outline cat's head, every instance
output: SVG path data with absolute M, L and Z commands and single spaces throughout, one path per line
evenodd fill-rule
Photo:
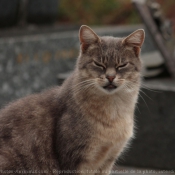
M 88 87 L 95 88 L 104 92 L 105 93 L 109 94 L 117 92 L 120 89 L 132 90 L 135 85 L 139 85 L 141 68 L 141 61 L 139 57 L 142 45 L 145 37 L 144 30 L 142 29 L 137 30 L 128 36 L 124 38 L 109 37 L 105 36 L 100 38 L 92 29 L 87 26 L 83 25 L 80 29 L 79 33 L 80 45 L 81 43 L 80 50 L 80 55 L 78 59 L 77 66 L 79 73 L 79 77 L 84 83 Z

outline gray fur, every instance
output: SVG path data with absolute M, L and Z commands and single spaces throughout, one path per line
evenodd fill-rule
M 38 94 L 31 95 L 11 103 L 0 111 L 0 174 L 4 174 L 9 170 L 8 174 L 30 174 L 31 170 L 39 174 L 44 171 L 48 174 L 64 174 L 63 169 L 68 174 L 68 170 L 76 172 L 73 174 L 89 174 L 91 169 L 94 175 L 96 170 L 100 174 L 104 171 L 108 174 L 117 158 L 133 135 L 133 129 L 134 125 L 133 118 L 134 111 L 139 91 L 140 83 L 140 78 L 141 62 L 139 58 L 140 47 L 144 41 L 143 30 L 136 31 L 136 36 L 132 40 L 132 34 L 128 38 L 98 37 L 88 26 L 82 26 L 80 30 L 80 39 L 81 45 L 80 54 L 77 60 L 77 64 L 75 69 L 71 76 L 65 81 L 61 87 L 56 87 L 42 92 Z M 114 81 L 115 89 L 105 88 L 108 84 L 108 77 L 114 76 Z M 133 46 L 133 42 L 137 44 Z

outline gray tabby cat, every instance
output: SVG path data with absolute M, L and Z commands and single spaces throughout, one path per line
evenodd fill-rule
M 144 32 L 142 29 L 138 30 L 124 38 L 104 37 L 100 37 L 91 29 L 87 26 L 82 26 L 79 33 L 79 37 L 81 45 L 80 50 L 80 54 L 77 60 L 76 68 L 69 78 L 65 81 L 61 87 L 56 87 L 38 94 L 34 94 L 18 100 L 10 104 L 0 111 L 0 174 L 32 174 L 30 173 L 41 174 L 45 173 L 52 174 L 109 174 L 117 158 L 125 148 L 128 142 L 133 135 L 134 121 L 134 111 L 138 96 L 140 85 L 141 70 L 140 49 L 144 40 Z

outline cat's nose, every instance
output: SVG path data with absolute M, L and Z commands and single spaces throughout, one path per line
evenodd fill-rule
M 109 81 L 111 84 L 115 78 L 115 76 L 106 76 L 106 77 Z

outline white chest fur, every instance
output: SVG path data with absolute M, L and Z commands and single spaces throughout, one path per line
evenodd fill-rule
M 113 164 L 117 158 L 125 148 L 128 142 L 133 135 L 134 122 L 133 115 L 134 114 L 135 98 L 131 99 L 125 101 L 120 98 L 113 98 L 108 100 L 104 98 L 104 101 L 94 99 L 92 103 L 86 106 L 88 110 L 89 121 L 94 129 L 94 133 L 91 137 L 89 148 L 85 154 L 86 160 L 85 164 L 81 165 L 80 169 L 105 170 L 110 170 Z
M 119 117 L 115 116 L 113 120 L 112 125 L 105 125 L 102 123 L 98 122 L 94 125 L 95 131 L 93 136 L 92 134 L 91 143 L 85 155 L 86 159 L 86 164 L 82 165 L 81 169 L 104 170 L 109 170 L 113 164 L 115 160 L 119 156 L 126 146 L 129 140 L 133 135 L 133 124 L 134 126 L 133 118 L 132 114 L 129 116 L 125 116 Z

